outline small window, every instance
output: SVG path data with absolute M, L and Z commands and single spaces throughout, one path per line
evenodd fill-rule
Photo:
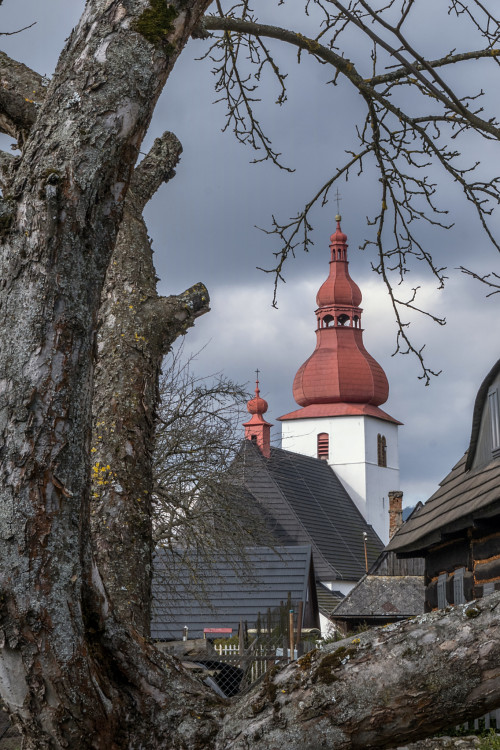
M 500 419 L 499 412 L 498 391 L 496 389 L 488 394 L 490 413 L 490 422 L 491 428 L 492 448 L 493 451 L 500 449 Z
M 377 437 L 377 462 L 379 466 L 383 467 L 387 467 L 387 444 L 385 436 L 378 434 Z
M 453 604 L 463 604 L 466 602 L 464 588 L 464 580 L 465 568 L 463 567 L 455 571 L 453 579 Z
M 257 441 L 257 435 L 253 434 L 255 435 L 251 435 L 251 442 L 255 443 L 256 445 Z
M 437 588 L 438 608 L 442 609 L 448 606 L 448 603 L 446 597 L 446 592 L 447 574 L 445 573 L 438 576 Z
M 321 459 L 328 460 L 329 456 L 329 437 L 327 433 L 320 433 L 317 437 L 317 457 Z

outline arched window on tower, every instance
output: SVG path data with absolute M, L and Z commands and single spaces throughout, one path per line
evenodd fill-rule
M 324 315 L 323 321 L 324 325 L 328 328 L 333 321 L 334 323 L 334 319 L 331 315 L 327 315 L 325 317 Z
M 324 460 L 328 460 L 329 456 L 329 435 L 326 433 L 319 433 L 317 436 L 317 457 Z
M 377 437 L 377 461 L 379 466 L 383 467 L 387 467 L 387 444 L 385 436 L 378 434 Z
M 349 321 L 349 319 L 348 315 L 344 314 L 340 314 L 342 315 L 338 316 L 338 325 L 342 327 L 346 325 Z

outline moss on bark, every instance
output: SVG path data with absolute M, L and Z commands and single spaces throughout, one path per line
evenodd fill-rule
M 142 12 L 135 25 L 135 29 L 147 39 L 151 43 L 155 46 L 159 46 L 168 54 L 174 50 L 174 45 L 167 41 L 168 35 L 172 32 L 174 23 L 179 14 L 177 9 L 171 4 L 169 4 L 164 0 L 150 0 L 150 7 Z

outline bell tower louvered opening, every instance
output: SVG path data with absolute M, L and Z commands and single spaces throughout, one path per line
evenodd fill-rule
M 317 457 L 324 460 L 328 461 L 329 457 L 329 435 L 323 432 L 318 434 L 317 439 Z

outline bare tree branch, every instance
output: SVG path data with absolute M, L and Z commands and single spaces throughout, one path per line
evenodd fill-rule
M 36 21 L 26 26 L 11 32 L 6 32 L 4 31 L 0 32 L 0 36 L 9 36 L 16 35 L 26 30 L 31 28 L 36 25 Z M 0 5 L 2 4 L 0 1 Z
M 419 286 L 410 290 L 407 299 L 394 292 L 394 284 L 405 282 L 412 260 L 423 262 L 442 288 L 447 276 L 418 239 L 415 230 L 417 219 L 447 229 L 452 225 L 443 221 L 444 211 L 436 202 L 436 185 L 429 180 L 427 169 L 435 160 L 452 180 L 460 185 L 467 200 L 471 202 L 490 241 L 500 251 L 500 244 L 489 224 L 490 214 L 500 201 L 500 178 L 478 179 L 473 175 L 479 163 L 463 164 L 459 150 L 449 144 L 468 131 L 475 132 L 487 140 L 500 141 L 500 129 L 496 118 L 482 118 L 482 108 L 475 104 L 482 92 L 466 97 L 456 95 L 437 73 L 437 69 L 466 61 L 488 58 L 495 60 L 500 56 L 500 50 L 492 46 L 496 38 L 491 30 L 492 18 L 488 17 L 483 33 L 489 48 L 457 54 L 453 51 L 433 61 L 426 61 L 409 43 L 402 32 L 415 6 L 413 0 L 397 3 L 391 0 L 376 10 L 364 0 L 356 0 L 347 6 L 337 1 L 309 0 L 306 10 L 313 4 L 324 12 L 323 27 L 315 39 L 293 31 L 257 22 L 246 8 L 239 19 L 234 14 L 240 7 L 237 3 L 225 17 L 208 16 L 203 19 L 203 32 L 219 30 L 224 32 L 221 44 L 240 45 L 244 36 L 252 53 L 248 59 L 258 67 L 253 91 L 259 82 L 261 72 L 258 42 L 264 37 L 281 41 L 306 51 L 321 63 L 331 65 L 335 71 L 332 83 L 341 75 L 354 85 L 366 102 L 368 114 L 364 126 L 357 129 L 359 148 L 347 151 L 349 158 L 307 203 L 304 209 L 288 222 L 279 222 L 273 215 L 271 234 L 276 234 L 282 243 L 273 272 L 275 276 L 273 304 L 276 304 L 277 283 L 283 280 L 284 263 L 300 243 L 306 252 L 311 242 L 310 211 L 317 202 L 326 203 L 329 190 L 342 174 L 347 178 L 354 163 L 358 161 L 358 175 L 363 171 L 363 160 L 373 154 L 380 175 L 381 191 L 381 209 L 369 223 L 377 226 L 376 239 L 366 241 L 363 246 L 376 245 L 378 260 L 372 267 L 381 275 L 388 290 L 398 326 L 396 352 L 413 353 L 419 361 L 425 381 L 437 373 L 425 365 L 422 347 L 413 344 L 401 312 L 403 308 L 426 315 L 442 326 L 446 322 L 415 303 Z M 341 33 L 350 25 L 354 25 L 373 42 L 371 77 L 362 76 L 352 60 L 337 48 Z M 376 72 L 379 47 L 402 67 L 382 74 Z M 418 105 L 399 104 L 394 95 L 402 84 L 413 89 L 418 96 Z M 232 88 L 232 70 L 217 82 L 218 87 Z M 397 40 L 396 46 L 376 32 L 377 25 Z M 400 17 L 387 22 L 383 12 L 397 9 Z M 394 245 L 388 247 L 387 230 L 389 225 Z M 390 207 L 392 214 L 391 225 L 383 219 Z M 325 39 L 327 32 L 331 32 L 329 44 L 320 43 L 319 38 Z M 331 14 L 330 5 L 338 9 L 338 15 Z M 286 78 L 280 70 L 281 82 Z
M 500 49 L 491 49 L 487 49 L 446 55 L 438 59 L 428 61 L 425 67 L 420 63 L 414 65 L 416 70 L 423 70 L 428 68 L 426 67 L 436 68 L 471 60 L 498 58 L 500 57 Z M 411 73 L 406 67 L 384 74 L 378 75 L 365 81 L 371 85 L 375 86 L 399 80 L 403 78 L 407 78 Z
M 297 47 L 334 66 L 343 72 L 349 68 L 350 61 L 337 54 L 330 48 L 320 44 L 317 40 L 287 29 L 229 16 L 218 16 L 210 15 L 203 18 L 200 25 L 200 32 L 221 31 L 232 31 L 280 40 Z M 414 68 L 418 71 L 424 70 L 428 67 L 435 68 L 475 59 L 495 58 L 500 56 L 500 49 L 487 49 L 446 55 L 438 59 L 426 62 L 425 66 L 420 63 L 416 64 L 410 69 L 406 66 L 390 72 L 365 79 L 365 83 L 372 86 L 388 83 L 405 78 L 412 74 Z
M 490 297 L 500 292 L 500 275 L 494 272 L 489 273 L 484 275 L 478 274 L 460 265 L 459 270 L 466 275 L 470 276 L 484 284 L 493 290 L 486 294 L 486 297 Z

